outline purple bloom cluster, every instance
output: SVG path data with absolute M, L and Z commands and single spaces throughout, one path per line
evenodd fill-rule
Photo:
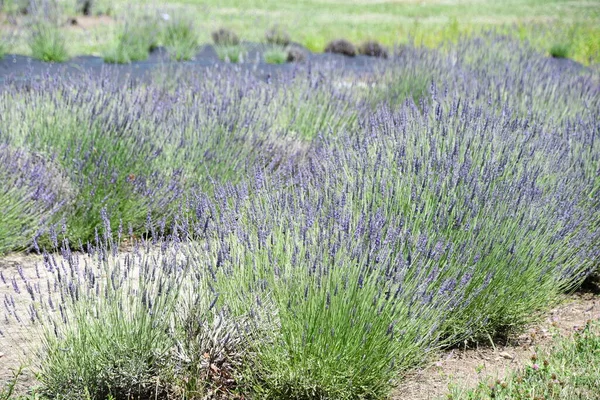
M 47 211 L 50 196 L 63 199 L 48 240 L 62 250 L 62 263 L 52 255 L 45 256 L 50 296 L 40 296 L 21 271 L 20 278 L 0 276 L 20 293 L 24 291 L 48 313 L 61 312 L 52 324 L 69 323 L 69 306 L 85 300 L 122 302 L 127 298 L 153 317 L 161 304 L 185 290 L 187 311 L 215 310 L 260 324 L 270 321 L 255 348 L 262 368 L 261 382 L 275 382 L 268 390 L 296 398 L 307 394 L 287 386 L 300 374 L 307 388 L 325 385 L 327 373 L 336 374 L 346 366 L 366 366 L 359 374 L 346 369 L 341 375 L 360 380 L 361 395 L 379 397 L 388 392 L 393 373 L 416 362 L 415 353 L 484 334 L 500 335 L 523 325 L 535 310 L 542 310 L 562 291 L 574 287 L 597 266 L 600 254 L 600 173 L 599 86 L 591 72 L 562 69 L 546 59 L 495 35 L 458 43 L 448 54 L 410 47 L 383 65 L 367 90 L 357 85 L 369 79 L 353 72 L 299 70 L 266 83 L 250 74 L 234 74 L 232 69 L 209 71 L 204 77 L 188 76 L 168 87 L 158 85 L 122 87 L 108 81 L 42 83 L 28 94 L 11 87 L 0 101 L 1 140 L 53 155 L 43 164 L 31 163 L 29 174 L 0 174 L 37 206 Z M 68 191 L 44 184 L 54 162 L 64 170 Z M 126 236 L 146 235 L 128 255 L 119 254 L 114 245 Z M 95 240 L 87 250 L 94 262 L 82 262 L 70 252 L 75 243 Z M 0 165 L 21 167 L 11 146 L 0 147 Z M 417 75 L 428 85 L 411 90 L 402 77 Z M 369 370 L 383 371 L 386 379 L 369 381 Z M 34 106 L 47 112 L 43 121 L 30 114 Z M 15 315 L 10 296 L 3 299 L 8 315 Z M 32 108 L 16 106 L 21 98 L 27 98 Z M 31 319 L 41 318 L 37 307 L 29 309 Z M 320 371 L 311 370 L 312 360 L 319 360 Z

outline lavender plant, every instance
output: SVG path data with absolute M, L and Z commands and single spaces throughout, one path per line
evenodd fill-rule
M 160 30 L 157 21 L 153 16 L 146 15 L 136 16 L 123 24 L 118 32 L 115 45 L 104 54 L 104 61 L 110 63 L 126 64 L 135 61 L 139 61 L 146 60 L 150 52 L 157 48 Z
M 72 199 L 73 195 L 71 186 L 57 166 L 52 165 L 53 160 L 46 160 L 40 156 L 28 152 L 22 149 L 16 149 L 6 145 L 0 145 L 0 207 L 3 211 L 0 216 L 0 254 L 12 250 L 26 249 L 31 244 L 32 239 L 39 230 L 48 225 L 57 209 Z
M 106 251 L 106 244 L 112 239 L 105 234 L 95 251 L 88 259 L 70 253 L 64 241 L 62 261 L 47 255 L 45 266 L 50 280 L 62 282 L 36 303 L 37 310 L 44 310 L 43 354 L 39 361 L 39 379 L 43 386 L 41 393 L 49 397 L 78 398 L 85 392 L 89 398 L 164 398 L 171 388 L 168 379 L 170 352 L 173 346 L 171 327 L 178 296 L 178 287 L 183 275 L 180 263 L 172 264 L 174 258 L 147 250 L 143 253 L 116 256 Z M 105 229 L 109 229 L 109 221 L 105 220 Z
M 42 0 L 40 1 L 30 1 L 28 10 L 30 15 L 29 26 L 29 34 L 30 32 L 29 44 L 33 57 L 46 62 L 64 62 L 69 59 L 69 55 L 64 36 L 60 29 L 61 23 L 62 10 L 61 5 L 52 0 Z
M 65 321 L 47 302 L 33 299 L 47 329 L 42 369 L 47 393 L 59 393 L 70 379 L 97 396 L 147 394 L 151 383 L 171 382 L 159 390 L 193 398 L 209 395 L 273 398 L 385 398 L 400 373 L 423 361 L 426 352 L 467 339 L 486 340 L 517 331 L 565 292 L 575 287 L 598 266 L 600 251 L 598 84 L 591 72 L 567 70 L 503 37 L 485 36 L 446 47 L 442 52 L 407 47 L 396 57 L 371 69 L 383 78 L 365 81 L 365 74 L 341 73 L 334 68 L 315 71 L 311 64 L 282 76 L 262 80 L 235 66 L 187 75 L 182 73 L 167 87 L 152 83 L 124 88 L 107 80 L 78 82 L 48 81 L 32 84 L 29 93 L 10 86 L 0 96 L 0 138 L 11 148 L 49 155 L 66 172 L 76 198 L 68 212 L 62 208 L 53 221 L 64 219 L 65 261 L 59 268 L 50 260 L 51 291 L 63 297 Z M 111 231 L 117 225 L 150 239 L 144 248 L 136 247 L 131 258 L 114 253 L 113 237 L 123 237 L 123 230 Z M 106 234 L 87 250 L 96 262 L 81 265 L 67 249 L 79 240 L 91 240 L 103 226 Z M 67 344 L 89 356 L 83 365 L 70 353 L 60 352 Z M 27 199 L 30 182 L 25 179 L 12 199 Z M 125 351 L 107 354 L 117 340 Z M 92 376 L 112 382 L 113 392 Z M 165 313 L 149 313 L 159 303 Z M 113 322 L 125 319 L 124 330 Z M 84 350 L 83 339 L 94 345 Z
M 198 47 L 197 38 L 197 34 L 192 20 L 183 16 L 176 16 L 169 20 L 163 32 L 163 41 L 172 59 L 179 61 L 187 61 L 192 59 L 195 55 Z
M 263 57 L 266 63 L 273 64 L 283 64 L 287 62 L 288 58 L 288 52 L 282 47 L 278 47 L 274 46 L 269 49 L 265 51 Z

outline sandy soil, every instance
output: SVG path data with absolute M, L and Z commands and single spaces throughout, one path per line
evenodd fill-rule
M 33 377 L 26 367 L 31 364 L 39 338 L 39 325 L 32 325 L 29 319 L 27 309 L 31 302 L 30 295 L 24 287 L 18 271 L 19 266 L 32 285 L 39 284 L 41 289 L 45 283 L 45 277 L 40 273 L 40 278 L 36 277 L 35 267 L 37 263 L 40 272 L 43 261 L 41 256 L 13 254 L 0 258 L 0 271 L 6 282 L 0 281 L 0 324 L 0 387 L 4 387 L 7 382 L 13 378 L 15 372 L 21 365 L 25 366 L 25 370 L 19 381 L 17 388 L 21 391 L 33 384 Z M 12 284 L 13 277 L 18 286 L 20 293 L 16 293 Z M 14 314 L 15 309 L 22 323 L 15 321 Z M 9 305 L 13 299 L 15 303 L 15 308 Z
M 443 399 L 448 392 L 449 384 L 461 388 L 470 388 L 476 386 L 480 379 L 490 376 L 496 378 L 501 378 L 507 375 L 510 371 L 526 365 L 537 346 L 541 347 L 550 346 L 554 334 L 571 335 L 577 327 L 581 327 L 590 319 L 600 319 L 600 296 L 591 294 L 577 294 L 565 298 L 564 304 L 550 311 L 543 322 L 529 328 L 526 333 L 512 340 L 505 346 L 496 346 L 495 350 L 492 346 L 470 349 L 455 349 L 441 353 L 432 364 L 410 374 L 395 392 L 392 400 L 414 400 Z

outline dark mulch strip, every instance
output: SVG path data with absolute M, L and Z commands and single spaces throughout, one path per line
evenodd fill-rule
M 364 56 L 348 57 L 337 54 L 328 54 L 312 53 L 304 48 L 307 56 L 305 61 L 301 63 L 289 63 L 277 65 L 265 63 L 262 56 L 267 47 L 261 44 L 243 43 L 247 50 L 244 62 L 237 64 L 228 64 L 219 59 L 213 46 L 205 45 L 201 47 L 194 60 L 182 62 L 174 62 L 169 59 L 167 52 L 164 48 L 158 48 L 150 54 L 147 60 L 135 62 L 128 64 L 106 64 L 101 57 L 91 56 L 76 56 L 64 64 L 43 62 L 27 56 L 7 54 L 0 62 L 0 84 L 46 79 L 59 76 L 65 78 L 96 77 L 132 80 L 148 81 L 152 72 L 158 71 L 162 68 L 176 67 L 182 70 L 199 71 L 209 68 L 235 68 L 242 72 L 249 71 L 262 79 L 266 79 L 306 68 L 317 69 L 340 69 L 350 72 L 372 72 L 374 66 L 386 61 L 372 57 Z

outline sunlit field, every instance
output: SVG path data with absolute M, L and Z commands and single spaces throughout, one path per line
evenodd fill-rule
M 80 52 L 90 55 L 96 48 L 109 69 L 74 68 L 52 69 L 34 76 L 4 74 L 0 84 L 0 361 L 0 399 L 402 399 L 397 387 L 413 369 L 429 363 L 433 354 L 458 346 L 494 345 L 519 333 L 600 270 L 600 84 L 597 66 L 597 4 L 590 2 L 459 2 L 417 1 L 228 2 L 147 5 L 162 12 L 127 18 L 125 3 L 94 3 L 95 11 L 111 14 L 105 24 L 81 31 L 42 19 L 28 35 L 14 31 L 1 71 L 9 71 L 21 48 L 53 68 Z M 592 320 L 577 338 L 588 350 L 569 356 L 574 377 L 585 363 L 599 359 Z M 76 11 L 43 5 L 39 14 L 30 12 L 17 18 L 60 18 Z M 488 398 L 485 390 L 449 392 L 450 398 Z M 549 56 L 549 46 L 570 39 L 566 57 Z M 522 386 L 508 379 L 505 399 Z M 529 388 L 546 382 L 530 370 Z M 111 76 L 119 67 L 132 71 L 132 78 Z M 149 66 L 147 75 L 135 75 L 136 66 Z M 147 59 L 157 52 L 166 56 L 160 63 Z M 104 28 L 116 35 L 94 39 Z M 596 377 L 590 373 L 585 383 L 593 387 Z M 209 49 L 213 58 L 200 66 Z

